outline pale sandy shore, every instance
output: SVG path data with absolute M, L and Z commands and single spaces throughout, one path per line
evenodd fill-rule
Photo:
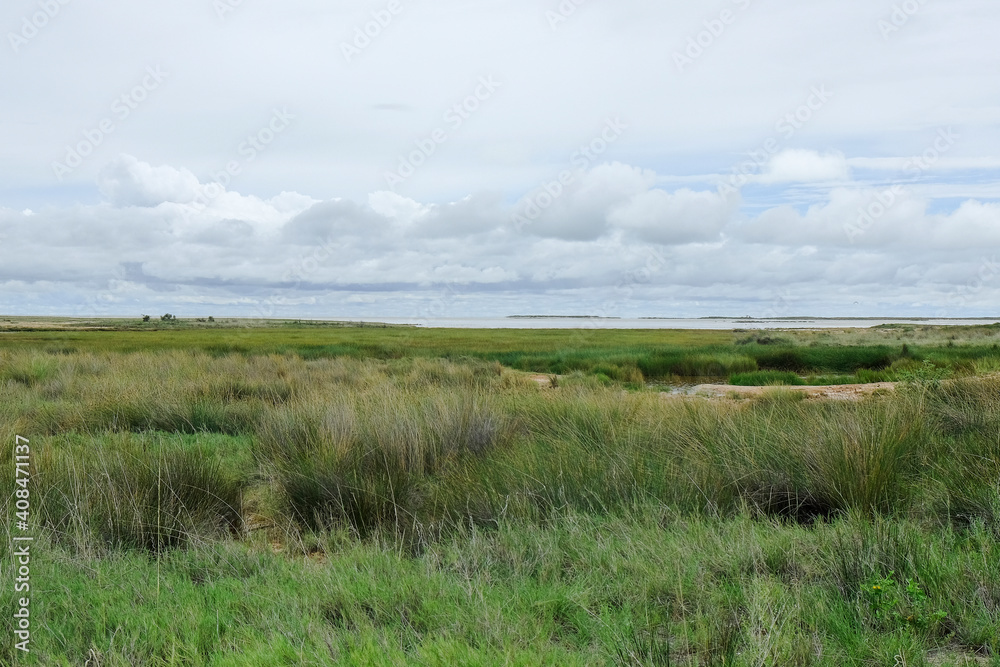
M 837 400 L 856 400 L 875 393 L 895 390 L 896 383 L 890 382 L 881 382 L 877 383 L 813 386 L 740 386 L 716 384 L 705 384 L 694 387 L 690 395 L 701 396 L 711 398 L 746 397 L 760 396 L 772 391 L 788 391 L 804 393 L 808 398 L 821 398 Z M 678 395 L 662 391 L 661 396 L 673 397 Z
M 807 398 L 841 400 L 857 400 L 869 395 L 880 392 L 891 391 L 897 387 L 895 382 L 880 382 L 878 383 L 811 386 L 742 386 L 719 384 L 702 384 L 681 392 L 660 392 L 661 398 L 668 399 L 691 397 L 699 397 L 712 399 L 745 398 L 761 396 L 774 391 L 789 391 L 803 393 Z M 525 374 L 542 388 L 552 388 L 552 376 L 541 374 Z

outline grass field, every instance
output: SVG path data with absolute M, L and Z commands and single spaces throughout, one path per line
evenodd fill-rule
M 484 331 L 271 324 L 265 327 L 171 325 L 58 328 L 51 324 L 0 333 L 0 435 L 5 443 L 0 488 L 9 489 L 0 548 L 6 581 L 11 582 L 15 434 L 31 439 L 32 655 L 20 655 L 9 638 L 0 645 L 0 664 L 75 665 L 500 665 L 1000 665 L 1000 363 L 1000 327 L 832 332 L 566 331 Z M 707 375 L 741 380 L 763 384 L 893 377 L 897 391 L 856 401 L 812 401 L 779 387 L 759 398 L 736 401 L 662 396 L 644 382 Z M 11 638 L 16 595 L 12 582 L 0 588 L 4 637 Z M 555 388 L 541 388 L 525 372 L 560 374 Z
M 202 351 L 213 356 L 291 354 L 304 359 L 343 358 L 388 360 L 410 358 L 474 359 L 498 362 L 509 368 L 540 373 L 562 374 L 577 371 L 635 385 L 645 381 L 692 377 L 724 377 L 757 371 L 793 372 L 825 384 L 847 380 L 866 382 L 899 379 L 899 372 L 914 371 L 927 361 L 948 372 L 966 375 L 1000 370 L 1000 325 L 944 328 L 912 325 L 882 326 L 864 330 L 812 330 L 769 333 L 738 331 L 689 330 L 529 329 L 522 330 L 426 329 L 370 323 L 362 326 L 337 323 L 223 320 L 212 324 L 182 320 L 167 323 L 115 320 L 77 321 L 0 318 L 0 349 L 36 349 L 55 355 L 82 352 L 151 352 L 161 350 Z

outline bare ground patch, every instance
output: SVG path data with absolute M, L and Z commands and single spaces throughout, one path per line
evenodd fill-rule
M 807 399 L 859 400 L 872 394 L 895 390 L 897 383 L 891 382 L 880 382 L 878 383 L 811 386 L 742 386 L 719 384 L 706 384 L 698 385 L 692 390 L 690 395 L 716 399 L 725 398 L 748 398 L 762 396 L 769 392 L 779 391 L 804 393 Z M 662 391 L 661 396 L 668 397 L 679 396 Z

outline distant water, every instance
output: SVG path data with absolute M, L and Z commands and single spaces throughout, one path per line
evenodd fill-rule
M 678 329 L 701 330 L 760 329 L 866 328 L 883 324 L 940 325 L 979 325 L 999 322 L 1000 318 L 960 319 L 944 319 L 872 318 L 846 319 L 800 318 L 759 320 L 739 318 L 684 319 L 640 319 L 547 317 L 503 318 L 384 318 L 372 317 L 361 320 L 353 319 L 348 321 L 382 322 L 392 324 L 407 324 L 430 328 L 537 329 Z

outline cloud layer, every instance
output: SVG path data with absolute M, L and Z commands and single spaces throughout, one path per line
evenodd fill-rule
M 161 310 L 196 315 L 297 316 L 385 316 L 502 315 L 535 312 L 629 316 L 775 315 L 892 312 L 958 316 L 989 310 L 1000 292 L 1000 265 L 988 249 L 1000 247 L 1000 204 L 967 200 L 949 213 L 929 213 L 929 201 L 902 187 L 895 191 L 857 185 L 831 187 L 823 201 L 801 210 L 781 204 L 751 216 L 742 211 L 740 197 L 717 190 L 658 187 L 656 173 L 612 161 L 582 172 L 532 221 L 518 215 L 535 192 L 513 203 L 484 193 L 443 204 L 419 202 L 388 191 L 375 192 L 365 201 L 321 200 L 287 192 L 266 200 L 198 182 L 188 170 L 152 165 L 123 154 L 101 172 L 102 203 L 29 212 L 0 209 L 0 223 L 7 236 L 0 250 L 0 283 L 13 310 L 83 314 L 134 314 Z

